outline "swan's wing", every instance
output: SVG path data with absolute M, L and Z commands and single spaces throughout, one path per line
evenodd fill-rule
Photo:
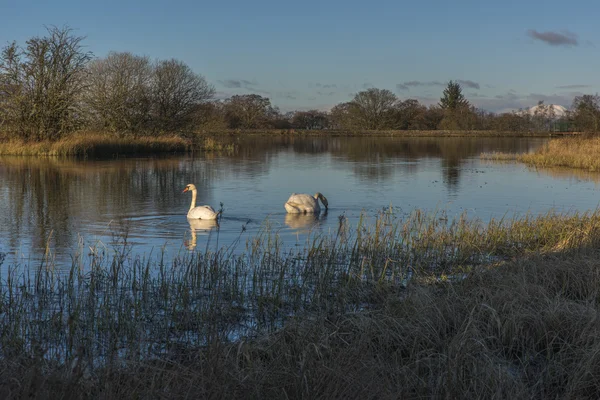
M 201 206 L 203 207 L 212 212 L 212 213 L 216 213 L 216 211 L 209 205 L 203 205 L 205 206 Z
M 293 213 L 313 212 L 318 210 L 318 205 L 317 201 L 313 196 L 306 194 L 292 194 L 288 200 L 285 206 L 286 210 Z
M 216 219 L 217 215 L 217 214 L 213 208 L 209 206 L 199 206 L 192 209 L 188 212 L 188 218 L 197 219 Z
M 314 207 L 314 206 L 316 202 L 314 197 L 310 195 L 306 194 L 292 194 L 288 200 L 288 203 L 300 205 L 310 207 Z

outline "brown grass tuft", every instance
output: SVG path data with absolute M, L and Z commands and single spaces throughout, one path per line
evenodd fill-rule
M 553 139 L 537 150 L 531 153 L 522 154 L 502 153 L 483 153 L 479 156 L 485 160 L 499 161 L 516 160 L 532 166 L 541 167 L 566 167 L 584 169 L 591 171 L 600 171 L 600 138 L 596 137 L 591 138 L 573 137 L 567 137 L 565 138 Z

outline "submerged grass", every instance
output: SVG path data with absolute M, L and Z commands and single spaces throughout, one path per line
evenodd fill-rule
M 480 155 L 482 159 L 501 161 L 504 160 L 516 160 L 532 166 L 545 167 L 567 167 L 585 169 L 591 171 L 600 171 L 600 138 L 596 137 L 590 138 L 571 137 L 567 138 L 553 139 L 537 150 L 531 153 L 521 154 L 499 153 L 484 153 Z
M 10 265 L 3 274 L 0 289 L 0 397 L 129 398 L 399 398 L 435 397 L 456 398 L 571 398 L 596 397 L 600 392 L 600 326 L 598 308 L 600 301 L 600 212 L 514 216 L 485 223 L 462 216 L 449 221 L 442 215 L 415 211 L 405 218 L 386 211 L 373 220 L 365 218 L 351 228 L 342 217 L 336 234 L 311 237 L 307 247 L 299 251 L 287 250 L 268 224 L 257 236 L 250 238 L 241 254 L 230 248 L 187 254 L 167 260 L 161 255 L 138 256 L 124 240 L 112 249 L 98 248 L 77 251 L 66 274 L 46 259 L 33 271 L 30 266 Z

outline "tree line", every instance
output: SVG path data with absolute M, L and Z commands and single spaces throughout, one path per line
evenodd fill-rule
M 426 106 L 414 99 L 400 100 L 391 90 L 372 88 L 359 92 L 349 101 L 336 105 L 328 112 L 313 110 L 283 113 L 266 97 L 255 94 L 234 95 L 224 100 L 214 100 L 215 87 L 184 63 L 176 59 L 152 61 L 147 57 L 124 52 L 112 52 L 103 58 L 95 58 L 83 45 L 84 37 L 75 35 L 69 27 L 49 27 L 45 36 L 30 38 L 22 47 L 15 42 L 5 45 L 0 56 L 0 133 L 30 140 L 57 139 L 73 130 L 88 129 L 112 132 L 118 135 L 139 134 L 157 135 L 163 133 L 227 129 L 297 129 L 316 130 L 327 129 L 350 130 L 486 130 L 515 131 L 575 130 L 596 132 L 600 130 L 600 96 L 588 94 L 574 98 L 571 112 L 557 119 L 552 107 L 539 103 L 533 115 L 523 111 L 495 114 L 476 108 L 466 99 L 458 82 L 449 81 L 438 104 Z

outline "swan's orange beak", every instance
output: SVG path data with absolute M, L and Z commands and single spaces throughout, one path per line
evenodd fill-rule
M 189 190 L 187 186 L 182 192 L 183 193 L 187 192 Z

